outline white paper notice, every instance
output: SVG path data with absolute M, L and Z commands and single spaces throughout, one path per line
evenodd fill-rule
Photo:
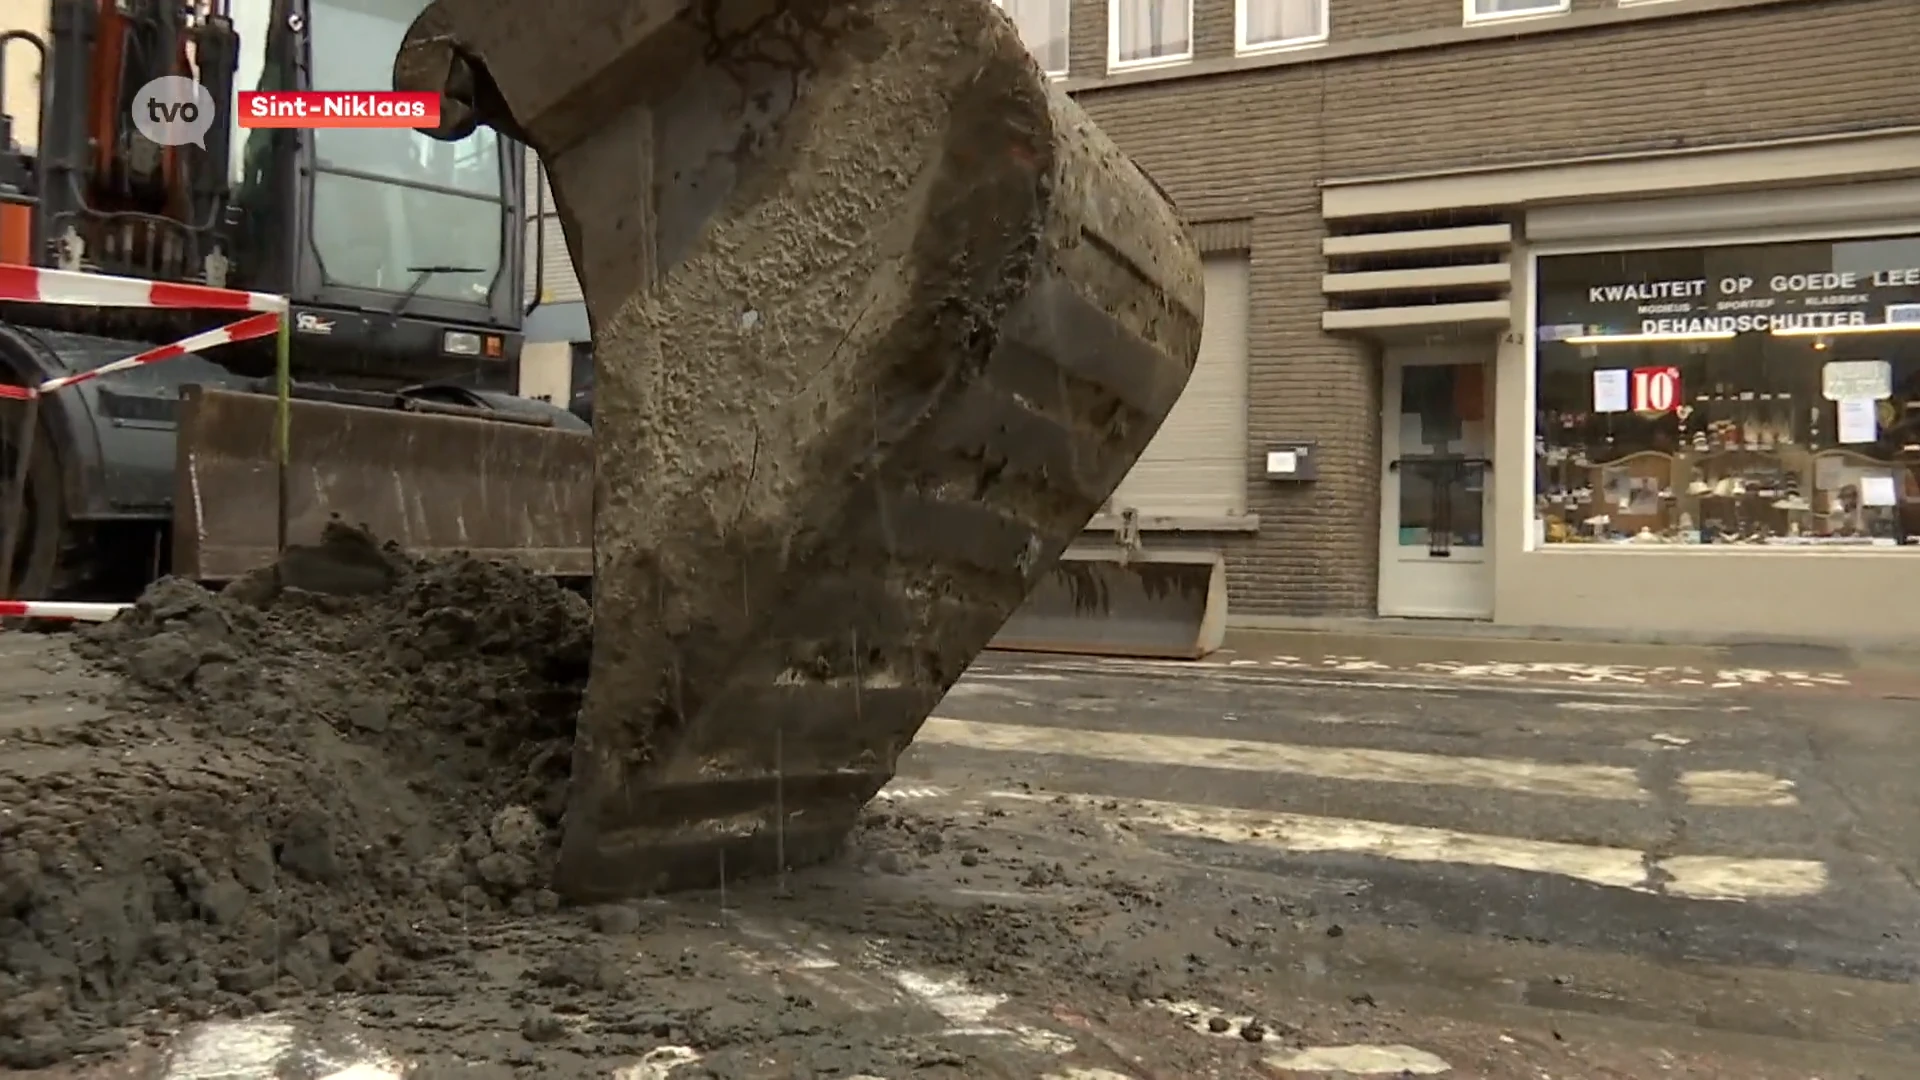
M 1625 369 L 1601 369 L 1593 372 L 1594 413 L 1615 413 L 1629 411 L 1629 371 Z
M 1852 398 L 1885 399 L 1892 394 L 1892 376 L 1890 364 L 1885 360 L 1832 361 L 1824 365 L 1822 371 L 1823 394 L 1828 400 L 1841 401 Z
M 1878 438 L 1877 402 L 1870 398 L 1849 398 L 1837 402 L 1838 422 L 1838 442 L 1845 444 L 1859 444 L 1876 442 Z
M 1861 504 L 1868 507 L 1889 507 L 1897 505 L 1897 491 L 1894 478 L 1887 474 L 1861 476 L 1860 481 Z
M 1298 455 L 1296 451 L 1268 451 L 1267 456 L 1267 463 L 1266 470 L 1269 475 L 1290 475 L 1298 471 Z

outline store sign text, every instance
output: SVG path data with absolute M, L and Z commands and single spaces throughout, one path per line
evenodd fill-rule
M 1633 368 L 1630 378 L 1630 404 L 1633 411 L 1639 413 L 1664 413 L 1672 411 L 1679 403 L 1681 373 L 1677 367 Z
M 1684 318 L 1642 319 L 1640 333 L 1651 335 L 1738 333 L 1793 329 L 1814 330 L 1836 327 L 1867 325 L 1866 313 L 1861 311 L 1809 311 L 1766 315 L 1751 314 Z
M 1596 285 L 1589 288 L 1589 302 L 1595 304 L 1632 302 L 1637 303 L 1700 299 L 1706 296 L 1709 283 L 1717 286 L 1717 295 L 1724 297 L 1746 297 L 1764 283 L 1767 292 L 1777 295 L 1799 295 L 1842 292 L 1849 290 L 1920 287 L 1920 267 L 1876 271 L 1871 274 L 1844 272 L 1823 272 L 1775 275 L 1763 282 L 1751 276 L 1724 277 L 1713 283 L 1706 278 Z M 1851 300 L 1856 298 L 1849 296 L 1831 298 Z

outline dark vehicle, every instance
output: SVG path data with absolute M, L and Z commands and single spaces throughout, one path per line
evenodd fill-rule
M 425 549 L 475 543 L 458 508 L 498 495 L 472 486 L 547 483 L 522 471 L 499 480 L 475 471 L 492 455 L 526 456 L 529 438 L 556 442 L 579 461 L 586 425 L 563 407 L 516 397 L 524 280 L 524 148 L 487 128 L 450 143 L 401 129 L 241 129 L 233 123 L 238 90 L 384 89 L 403 34 L 424 3 L 409 0 L 51 0 L 45 26 L 6 28 L 4 60 L 11 66 L 38 58 L 45 75 L 37 101 L 6 100 L 0 129 L 0 262 L 286 295 L 293 328 L 296 428 L 316 457 L 297 509 L 300 530 L 315 531 L 333 513 L 355 513 Z M 43 398 L 19 544 L 10 571 L 14 596 L 66 595 L 122 589 L 169 568 L 202 577 L 225 577 L 269 556 L 254 540 L 272 530 L 273 502 L 244 480 L 261 466 L 218 457 L 249 443 L 235 432 L 207 427 L 202 445 L 188 446 L 183 387 L 202 387 L 201 425 L 253 423 L 257 404 L 229 400 L 225 394 L 259 395 L 274 370 L 273 340 L 224 347 L 104 377 Z M 232 313 L 8 304 L 0 306 L 0 383 L 22 385 L 97 366 L 223 323 Z M 157 76 L 196 77 L 220 104 L 222 114 L 199 147 L 161 147 L 138 134 L 130 118 L 138 89 Z M 10 476 L 20 442 L 20 402 L 0 403 L 0 477 Z M 196 489 L 191 521 L 174 515 L 189 459 L 226 481 Z M 407 510 L 415 495 L 369 504 L 372 491 L 426 492 L 459 519 Z M 487 545 L 510 551 L 557 541 L 516 536 Z

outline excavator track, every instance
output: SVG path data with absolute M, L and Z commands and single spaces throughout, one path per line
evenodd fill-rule
M 397 88 L 442 93 L 442 139 L 487 124 L 534 147 L 547 169 L 591 321 L 596 358 L 594 657 L 576 745 L 556 888 L 577 902 L 689 887 L 813 862 L 834 852 L 936 704 L 1115 489 L 1183 390 L 1199 349 L 1203 303 L 1199 252 L 1165 195 L 1039 71 L 1006 16 L 985 0 L 439 0 L 415 20 L 394 67 Z

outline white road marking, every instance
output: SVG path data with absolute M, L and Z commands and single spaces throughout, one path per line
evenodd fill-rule
M 1100 671 L 1183 672 L 1212 675 L 1227 671 L 1394 673 L 1404 675 L 1433 675 L 1457 681 L 1478 680 L 1509 684 L 1530 680 L 1565 684 L 1647 686 L 1666 684 L 1720 688 L 1763 688 L 1789 685 L 1802 688 L 1851 686 L 1851 680 L 1845 673 L 1732 669 L 1709 672 L 1687 667 L 1541 662 L 1440 660 L 1395 665 L 1359 656 L 1326 656 L 1315 658 L 1276 656 L 1261 659 L 1237 657 L 1196 661 L 1129 658 L 1057 657 L 1044 660 L 1010 660 L 1015 664 L 1043 665 L 1060 670 Z
M 291 1073 L 327 1080 L 398 1080 L 409 1071 L 406 1066 L 383 1053 L 361 1045 L 358 1039 L 346 1038 L 344 1045 L 328 1048 L 312 1045 L 292 1023 L 273 1014 L 242 1020 L 221 1019 L 193 1026 L 175 1042 L 168 1056 L 163 1080 L 265 1080 Z
M 997 1012 L 1009 1001 L 1007 995 L 977 990 L 958 975 L 943 975 L 901 968 L 890 960 L 879 942 L 867 942 L 864 956 L 847 966 L 820 947 L 793 944 L 802 931 L 795 927 L 774 927 L 744 918 L 735 924 L 740 932 L 768 946 L 779 958 L 773 960 L 739 947 L 729 950 L 742 967 L 754 974 L 791 976 L 868 1013 L 897 1007 L 910 1001 L 930 1010 L 951 1025 L 944 1033 L 951 1035 L 1006 1039 L 1034 1052 L 1061 1055 L 1072 1053 L 1077 1044 L 1059 1033 L 1017 1023 L 995 1022 Z
M 194 1029 L 172 1053 L 165 1072 L 165 1080 L 253 1080 L 273 1075 L 276 1066 L 295 1049 L 295 1030 L 289 1022 L 268 1016 L 239 1021 L 217 1021 Z
M 951 1024 L 965 1028 L 977 1028 L 985 1024 L 998 1008 L 1009 999 L 1004 994 L 976 992 L 959 978 L 939 978 L 912 971 L 897 971 L 890 974 L 901 987 Z
M 905 785 L 889 784 L 876 793 L 875 798 L 882 801 L 900 801 L 933 799 L 943 797 L 948 793 L 941 787 L 930 785 Z
M 1674 877 L 1664 890 L 1669 894 L 1704 900 L 1786 899 L 1816 895 L 1826 888 L 1829 879 L 1824 864 L 1806 860 L 1766 859 L 1701 855 L 1674 855 L 1659 860 L 1658 867 Z
M 1192 766 L 1368 782 L 1460 786 L 1621 801 L 1644 801 L 1647 797 L 1633 770 L 1614 766 L 1562 765 L 1493 758 L 1458 757 L 1401 751 L 1310 746 L 1249 740 L 1171 736 L 988 723 L 933 717 L 924 724 L 916 740 L 983 750 L 1060 754 L 1131 763 Z
M 943 978 L 908 970 L 895 970 L 887 972 L 899 986 L 950 1024 L 947 1035 L 1014 1039 L 1018 1044 L 1036 1052 L 1063 1056 L 1077 1049 L 1074 1041 L 1057 1033 L 1019 1024 L 1003 1025 L 992 1023 L 997 1012 L 1010 999 L 1004 994 L 979 992 L 957 976 Z
M 1614 712 L 1633 713 L 1657 711 L 1682 712 L 1704 711 L 1708 706 L 1698 705 L 1603 701 L 1570 700 L 1556 703 L 1556 707 L 1564 710 L 1584 712 Z
M 1633 769 L 1617 766 L 1562 764 L 1515 759 L 1459 756 L 1376 749 L 1311 746 L 1264 741 L 1176 736 L 989 723 L 933 716 L 922 726 L 916 741 L 990 751 L 1065 755 L 1129 763 L 1213 768 L 1360 782 L 1449 786 L 1630 802 L 1651 801 Z M 1791 782 L 1761 773 L 1719 771 L 1682 774 L 1682 788 L 1697 805 L 1745 807 L 1795 805 Z
M 1271 1067 L 1290 1071 L 1329 1072 L 1345 1075 L 1437 1075 L 1451 1069 L 1445 1061 L 1425 1051 L 1402 1045 L 1348 1045 L 1313 1047 L 1270 1056 L 1266 1060 Z M 1166 1010 L 1178 1018 L 1191 1030 L 1201 1035 L 1226 1039 L 1240 1039 L 1244 1028 L 1256 1020 L 1250 1016 L 1238 1016 L 1219 1008 L 1192 1001 L 1155 1000 L 1145 1004 Z M 1216 1019 L 1225 1021 L 1214 1031 Z
M 1682 773 L 1679 784 L 1688 801 L 1697 805 L 1748 808 L 1789 807 L 1799 804 L 1792 781 L 1751 772 L 1727 770 L 1706 770 Z
M 683 1066 L 698 1062 L 701 1056 L 691 1048 L 682 1046 L 665 1046 L 648 1051 L 635 1065 L 619 1068 L 613 1072 L 614 1080 L 668 1080 Z
M 1390 679 L 1377 674 L 1343 678 L 1341 671 L 1315 664 L 1279 665 L 1263 669 L 1235 668 L 1226 664 L 1178 661 L 1055 659 L 1042 662 L 1012 661 L 1023 668 L 988 667 L 969 670 L 964 678 L 1027 679 L 1038 681 L 1064 681 L 1070 675 L 1162 677 L 1225 684 L 1272 687 L 1361 689 L 1372 692 L 1399 691 L 1454 695 L 1469 686 L 1477 693 L 1559 697 L 1568 693 L 1568 683 L 1522 678 L 1473 680 L 1456 676 L 1457 672 L 1401 669 Z M 1605 680 L 1587 679 L 1579 691 L 1584 697 L 1631 701 L 1684 701 L 1683 695 L 1648 688 L 1637 680 Z M 1629 682 L 1630 686 L 1599 686 L 1601 682 Z
M 1450 1066 L 1442 1059 L 1428 1052 L 1404 1045 L 1349 1045 L 1314 1047 L 1266 1057 L 1266 1065 L 1286 1071 L 1332 1073 L 1342 1075 L 1439 1075 L 1450 1071 Z
M 342 1070 L 325 1075 L 319 1080 L 400 1080 L 406 1074 L 400 1066 L 360 1062 Z
M 1257 1019 L 1250 1015 L 1235 1015 L 1223 1009 L 1194 1001 L 1179 1001 L 1160 999 L 1146 1001 L 1145 1004 L 1162 1009 L 1172 1014 L 1197 1034 L 1233 1039 L 1242 1038 L 1240 1031 Z M 1219 1031 L 1212 1030 L 1211 1023 L 1216 1017 L 1224 1020 L 1226 1025 Z
M 1608 887 L 1712 901 L 1807 897 L 1823 892 L 1828 884 L 1827 870 L 1820 861 L 1722 856 L 1669 856 L 1658 858 L 1630 849 L 1468 833 L 1440 828 L 1297 814 L 1261 812 L 1187 804 L 1041 792 L 991 792 L 988 798 L 1029 802 L 1065 801 L 1093 813 L 1180 835 L 1293 853 L 1351 853 L 1408 862 L 1494 867 L 1566 877 Z

